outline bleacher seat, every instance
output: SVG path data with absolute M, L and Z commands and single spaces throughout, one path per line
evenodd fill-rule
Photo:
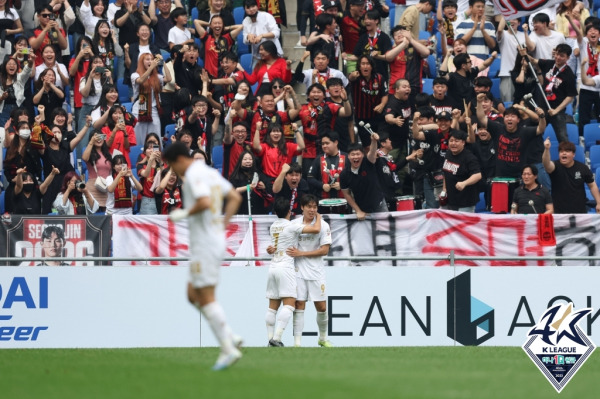
M 583 129 L 584 137 L 584 141 L 586 150 L 589 150 L 592 145 L 600 144 L 600 126 L 597 122 L 593 124 L 591 123 L 584 125 L 584 131 Z
M 431 33 L 427 31 L 420 31 L 418 40 L 429 40 L 430 36 L 431 38 Z
M 193 7 L 191 11 L 191 17 L 192 21 L 198 19 L 199 12 L 198 11 L 197 7 Z
M 126 102 L 121 104 L 127 111 L 131 113 L 132 111 L 132 107 L 133 103 L 129 102 Z
M 242 24 L 242 22 L 245 17 L 245 12 L 244 7 L 237 7 L 233 9 L 233 16 L 236 24 Z
M 553 142 L 557 142 L 558 141 L 553 127 L 551 124 L 548 124 L 543 135 L 544 140 L 548 138 Z
M 140 155 L 142 154 L 143 150 L 143 144 L 141 145 L 131 146 L 130 148 L 130 152 L 129 154 L 132 168 L 135 168 L 136 163 Z
M 577 161 L 578 161 L 585 164 L 586 160 L 585 159 L 585 152 L 584 147 L 578 144 L 576 144 L 576 151 L 574 159 Z
M 475 212 L 478 213 L 482 213 L 487 212 L 486 206 L 485 195 L 483 192 L 480 192 L 479 195 L 479 200 L 475 207 Z
M 573 106 L 572 102 L 568 104 L 565 109 L 565 113 L 569 115 L 573 115 Z
M 119 101 L 121 104 L 132 101 L 131 100 L 129 96 L 129 87 L 123 83 L 123 78 L 119 78 L 117 81 L 117 88 L 119 95 Z
M 497 57 L 492 63 L 489 68 L 487 76 L 491 79 L 497 77 L 500 69 L 501 60 Z
M 0 191 L 0 214 L 3 214 L 4 212 L 5 193 L 5 191 L 2 191 L 1 193 Z
M 170 143 L 172 142 L 171 137 L 176 134 L 176 125 L 174 124 L 170 124 L 165 126 L 165 133 L 166 143 Z
M 499 99 L 501 98 L 500 87 L 500 79 L 498 78 L 491 78 L 492 82 L 491 93 L 493 94 L 494 98 Z
M 422 92 L 424 93 L 431 94 L 429 95 L 433 94 L 433 79 L 429 79 L 427 78 L 422 80 Z
M 244 54 L 240 56 L 240 63 L 242 67 L 248 74 L 252 74 L 252 55 L 250 54 Z
M 427 57 L 427 61 L 431 78 L 435 78 L 437 75 L 437 68 L 436 59 L 434 55 L 431 55 Z
M 598 168 L 600 167 L 600 145 L 592 145 L 590 149 L 589 148 L 590 169 L 594 171 Z
M 72 54 L 72 59 L 75 55 L 74 47 L 76 43 L 75 44 L 73 36 L 72 34 L 68 34 L 68 40 L 69 48 Z
M 213 167 L 217 169 L 222 170 L 223 164 L 223 146 L 221 145 L 213 147 L 212 152 L 212 161 Z
M 595 169 L 595 180 L 596 184 L 600 187 L 600 167 L 599 167 Z
M 240 33 L 237 37 L 237 52 L 238 56 L 240 56 L 244 54 L 249 54 L 250 52 L 250 47 L 246 44 L 243 41 L 243 36 L 240 31 Z
M 507 101 L 508 102 L 504 102 L 505 109 L 506 109 L 510 108 L 513 104 L 513 102 Z
M 566 125 L 567 129 L 567 133 L 569 141 L 577 145 L 580 145 L 578 126 L 574 124 L 568 123 Z

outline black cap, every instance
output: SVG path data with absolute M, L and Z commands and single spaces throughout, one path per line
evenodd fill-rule
M 364 5 L 365 1 L 363 0 L 350 0 L 350 5 Z
M 452 116 L 450 112 L 446 111 L 442 111 L 441 113 L 437 114 L 436 119 L 437 120 L 445 119 L 446 120 L 452 120 Z
M 330 8 L 337 7 L 338 7 L 338 5 L 335 1 L 331 0 L 330 1 L 326 1 L 324 4 L 324 8 L 325 10 Z

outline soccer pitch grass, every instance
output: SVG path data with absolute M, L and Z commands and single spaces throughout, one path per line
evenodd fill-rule
M 57 349 L 33 350 L 0 350 L 0 390 L 2 397 L 23 399 L 161 398 L 236 398 L 372 398 L 478 398 L 538 398 L 559 397 L 521 348 L 494 347 L 378 347 L 369 348 L 245 348 L 243 358 L 231 369 L 219 372 L 210 371 L 218 353 L 216 348 L 191 348 L 67 350 Z M 597 377 L 600 373 L 600 356 L 594 354 L 560 394 L 561 398 L 593 398 L 597 393 Z

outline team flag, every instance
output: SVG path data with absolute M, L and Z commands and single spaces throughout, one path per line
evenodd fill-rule
M 562 2 L 562 0 L 493 0 L 495 10 L 503 15 L 508 20 L 527 16 L 541 9 L 553 6 Z

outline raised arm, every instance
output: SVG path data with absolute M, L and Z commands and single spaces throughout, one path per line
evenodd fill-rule
M 544 142 L 544 151 L 542 157 L 542 161 L 544 168 L 548 174 L 551 174 L 555 169 L 555 165 L 553 161 L 551 159 L 549 150 L 551 146 L 551 143 L 548 137 Z

